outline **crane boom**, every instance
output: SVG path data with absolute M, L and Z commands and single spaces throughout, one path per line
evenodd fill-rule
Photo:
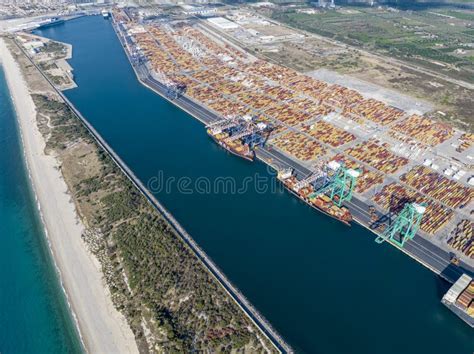
M 250 128 L 247 128 L 241 132 L 228 138 L 227 137 L 227 141 L 233 141 L 244 137 L 254 133 L 254 129 Z

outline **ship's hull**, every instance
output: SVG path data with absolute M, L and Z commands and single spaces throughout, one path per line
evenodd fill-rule
M 443 300 L 441 302 L 448 308 L 453 312 L 462 320 L 472 328 L 474 328 L 474 318 L 473 318 L 453 304 L 447 302 Z
M 296 192 L 287 185 L 282 181 L 281 182 L 287 191 L 288 191 L 302 201 L 307 204 L 314 209 L 334 219 L 339 221 L 348 226 L 351 226 L 350 222 L 337 216 L 330 213 L 324 209 L 316 205 Z
M 245 154 L 238 151 L 229 146 L 224 142 L 218 139 L 210 133 L 208 132 L 209 137 L 220 146 L 230 153 L 246 160 L 252 162 L 254 161 L 255 155 L 253 151 L 249 154 Z
M 42 25 L 38 26 L 38 29 L 42 29 L 47 28 L 51 26 L 52 26 L 64 23 L 65 21 L 63 19 L 59 19 L 47 23 L 41 24 Z

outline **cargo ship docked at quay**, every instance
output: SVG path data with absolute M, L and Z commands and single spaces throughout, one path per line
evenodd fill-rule
M 232 154 L 242 158 L 248 161 L 254 161 L 255 157 L 255 153 L 254 149 L 258 146 L 263 146 L 271 131 L 271 128 L 267 126 L 267 124 L 260 122 L 255 122 L 256 118 L 248 115 L 242 117 L 238 116 L 232 117 L 226 117 L 222 120 L 207 125 L 207 134 L 218 144 Z
M 474 328 L 474 280 L 466 274 L 463 274 L 454 284 L 442 298 L 442 303 L 472 328 Z
M 47 19 L 39 23 L 36 29 L 43 29 L 56 25 L 64 23 L 66 21 L 62 18 L 57 17 L 54 17 Z
M 352 215 L 348 208 L 342 205 L 343 200 L 336 193 L 329 198 L 325 193 L 335 186 L 334 182 L 340 177 L 341 173 L 344 174 L 343 190 L 350 189 L 350 199 L 359 172 L 352 169 L 346 169 L 342 164 L 335 161 L 321 164 L 318 172 L 314 173 L 303 181 L 298 180 L 291 170 L 283 170 L 279 172 L 277 177 L 282 183 L 285 188 L 301 200 L 316 210 L 341 222 L 348 226 L 352 220 Z M 232 154 L 240 157 L 248 161 L 253 161 L 256 155 L 254 148 L 264 145 L 272 129 L 264 123 L 258 121 L 257 117 L 246 116 L 230 116 L 207 125 L 207 134 L 218 144 Z M 347 180 L 352 180 L 347 186 L 346 179 L 350 175 Z M 316 189 L 316 184 L 320 185 Z
M 244 144 L 238 140 L 230 140 L 230 135 L 218 129 L 208 128 L 207 133 L 211 138 L 214 141 L 226 150 L 232 154 L 242 158 L 248 161 L 254 161 L 255 157 L 255 151 L 251 150 L 248 144 Z
M 283 170 L 278 172 L 277 178 L 290 193 L 294 195 L 302 201 L 318 211 L 345 224 L 349 227 L 352 220 L 352 216 L 350 211 L 345 206 L 337 206 L 328 196 L 323 193 L 313 196 L 314 192 L 314 188 L 310 185 L 305 186 L 301 188 L 298 188 L 298 179 L 293 174 L 291 170 Z

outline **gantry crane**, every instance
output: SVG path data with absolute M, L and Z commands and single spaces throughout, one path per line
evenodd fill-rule
M 295 184 L 295 190 L 299 191 L 301 189 L 309 185 L 309 184 L 314 182 L 317 178 L 318 174 L 316 173 L 311 173 L 310 175 L 303 179 L 299 181 Z
M 347 168 L 342 164 L 332 160 L 327 166 L 326 170 L 323 174 L 323 178 L 315 182 L 315 191 L 309 195 L 309 199 L 322 194 L 327 194 L 332 199 L 335 204 L 340 207 L 343 203 L 352 199 L 353 192 L 355 188 L 357 180 L 360 174 L 360 171 L 348 168 Z
M 228 141 L 233 141 L 250 135 L 254 133 L 255 129 L 252 128 L 254 127 L 248 127 L 246 128 L 227 138 Z
M 229 117 L 219 120 L 213 122 L 208 124 L 206 127 L 207 128 L 212 128 L 218 126 L 224 125 L 225 124 L 229 124 L 227 123 L 232 122 L 235 120 L 231 117 Z
M 406 241 L 414 237 L 418 230 L 424 213 L 426 209 L 426 205 L 413 202 L 411 203 L 406 203 L 401 211 L 391 225 L 389 225 L 382 235 L 378 236 L 375 241 L 380 244 L 387 240 L 391 241 L 402 248 Z
M 177 99 L 182 96 L 186 89 L 186 85 L 182 84 L 178 84 L 173 82 L 167 85 L 166 86 L 167 90 L 166 93 L 167 97 L 173 100 Z

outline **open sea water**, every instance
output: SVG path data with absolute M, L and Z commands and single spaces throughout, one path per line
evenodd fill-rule
M 5 79 L 4 72 L 0 64 L 0 353 L 82 353 L 80 341 L 77 333 L 48 248 L 42 223 L 38 214 L 36 202 L 30 186 L 22 150 L 14 109 Z

